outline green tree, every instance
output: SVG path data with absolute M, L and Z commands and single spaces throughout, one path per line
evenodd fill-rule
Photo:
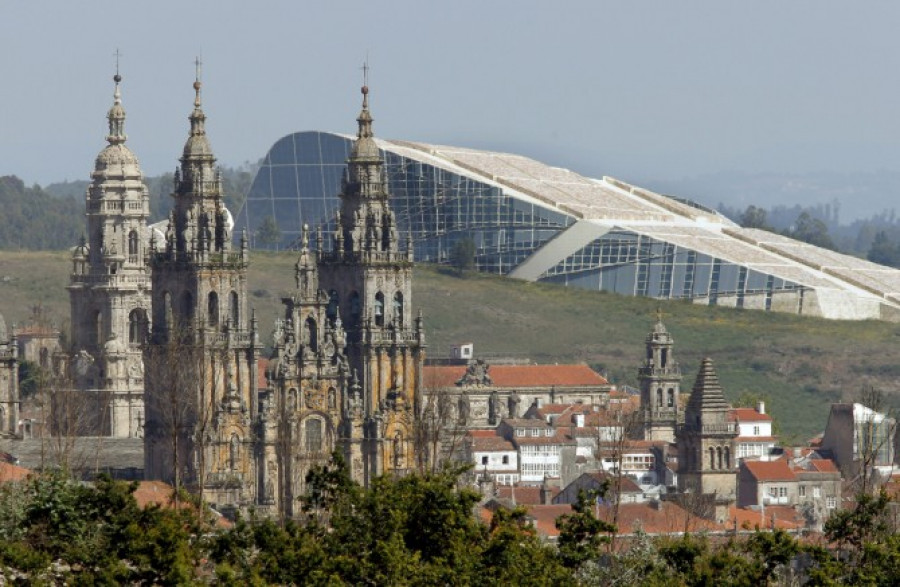
M 740 225 L 745 228 L 755 228 L 769 231 L 773 230 L 767 221 L 767 213 L 765 209 L 752 205 L 750 205 L 740 216 L 739 221 Z
M 465 270 L 470 270 L 475 267 L 476 244 L 469 236 L 456 241 L 450 251 L 450 264 L 457 270 L 458 276 L 463 277 Z
M 835 246 L 828 232 L 827 226 L 821 220 L 810 215 L 808 212 L 804 211 L 799 215 L 792 228 L 788 230 L 785 234 L 790 237 L 816 246 L 834 250 Z
M 281 242 L 282 235 L 274 216 L 267 216 L 257 228 L 256 235 L 257 241 L 262 244 L 270 246 L 274 246 Z
M 563 515 L 557 520 L 556 525 L 560 532 L 558 542 L 559 554 L 564 565 L 569 568 L 576 569 L 586 562 L 599 557 L 601 547 L 609 542 L 609 534 L 616 532 L 617 528 L 594 515 L 593 508 L 596 498 L 596 493 L 580 491 L 576 502 L 572 505 L 573 513 Z
M 900 266 L 900 247 L 889 239 L 885 231 L 878 231 L 867 254 L 867 259 L 873 262 L 892 267 L 896 267 Z

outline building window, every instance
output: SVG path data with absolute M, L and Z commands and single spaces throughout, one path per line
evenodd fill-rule
M 239 298 L 236 292 L 232 291 L 230 294 L 230 316 L 231 324 L 233 328 L 237 328 L 239 324 Z
M 803 498 L 806 497 L 806 486 L 802 485 L 801 484 L 798 488 L 798 493 L 799 497 Z
M 219 320 L 219 314 L 218 297 L 216 292 L 210 292 L 208 296 L 208 308 L 207 312 L 209 325 L 214 327 L 218 326 Z
M 538 437 L 540 434 L 540 429 L 532 429 L 531 432 L 531 436 L 534 437 Z
M 779 497 L 786 497 L 787 495 L 787 488 L 785 487 L 780 487 L 779 490 Z
M 835 509 L 837 504 L 837 502 L 836 497 L 827 497 L 826 500 L 826 508 L 831 509 Z
M 310 315 L 305 322 L 306 329 L 305 338 L 308 339 L 304 341 L 312 352 L 318 352 L 318 335 L 316 322 Z
M 488 456 L 482 456 L 481 459 L 481 464 L 483 465 L 487 465 L 489 460 Z
M 128 245 L 129 263 L 138 263 L 138 247 L 139 239 L 137 231 L 133 230 L 129 234 L 128 241 Z
M 755 436 L 759 436 L 760 432 L 760 427 L 758 426 L 753 426 L 753 435 Z
M 525 435 L 525 430 L 523 429 L 518 429 L 515 431 L 515 435 L 518 437 L 524 437 Z
M 502 455 L 502 464 L 507 465 L 509 464 L 509 457 L 508 455 L 504 455 L 503 457 Z
M 393 306 L 393 315 L 395 320 L 398 327 L 404 327 L 403 312 L 403 297 L 402 293 L 398 292 L 394 295 Z
M 821 496 L 821 488 L 819 487 L 813 487 L 813 497 L 816 498 L 820 498 Z
M 134 309 L 129 315 L 129 344 L 139 344 L 143 343 L 146 335 L 147 325 L 146 315 L 142 309 Z
M 377 326 L 384 326 L 384 296 L 382 292 L 378 292 L 375 297 L 375 304 L 374 308 L 375 324 Z
M 320 452 L 322 449 L 322 421 L 314 418 L 307 420 L 305 427 L 306 437 L 306 447 L 308 452 Z

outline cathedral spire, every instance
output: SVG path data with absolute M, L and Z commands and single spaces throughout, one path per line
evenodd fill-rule
M 205 123 L 206 117 L 202 108 L 201 91 L 202 86 L 201 77 L 201 71 L 202 63 L 198 57 L 195 61 L 196 72 L 193 87 L 195 91 L 194 109 L 189 117 L 190 125 L 190 134 L 183 153 L 185 158 L 191 158 L 195 159 L 199 158 L 213 160 L 212 150 L 207 138 L 205 128 Z
M 351 155 L 351 160 L 357 160 L 379 158 L 379 152 L 374 140 L 374 134 L 372 126 L 373 118 L 369 110 L 368 97 L 369 89 L 367 85 L 363 85 L 361 91 L 363 98 L 361 111 L 357 119 L 358 125 L 357 139 L 354 143 Z
M 126 114 L 122 105 L 120 85 L 122 77 L 118 72 L 118 66 L 117 71 L 113 78 L 115 85 L 113 105 L 108 112 L 107 117 L 109 124 L 109 134 L 106 138 L 110 145 L 114 145 L 124 143 L 127 137 L 124 132 L 124 126 Z

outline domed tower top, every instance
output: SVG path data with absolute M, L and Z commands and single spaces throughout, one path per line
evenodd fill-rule
M 128 179 L 134 178 L 141 179 L 141 173 L 137 158 L 134 154 L 125 144 L 127 137 L 125 133 L 125 124 L 126 112 L 122 104 L 120 84 L 123 77 L 117 72 L 113 78 L 115 84 L 114 97 L 114 102 L 107 114 L 109 133 L 105 138 L 109 144 L 98 154 L 95 164 L 94 178 L 98 180 L 97 173 L 103 178 L 113 174 L 122 176 Z M 116 166 L 122 166 L 118 171 L 111 171 Z
M 369 89 L 367 85 L 362 85 L 361 92 L 363 96 L 362 109 L 357 119 L 358 125 L 357 139 L 354 143 L 351 153 L 351 159 L 375 159 L 379 158 L 379 152 L 374 140 L 374 134 L 372 126 L 373 118 L 369 110 L 368 101 L 368 97 Z

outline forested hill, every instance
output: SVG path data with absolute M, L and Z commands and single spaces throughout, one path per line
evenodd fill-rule
M 3 212 L 0 224 L 0 249 L 58 250 L 75 246 L 85 229 L 84 216 L 84 198 L 67 197 L 59 198 L 52 196 L 38 186 L 26 187 L 23 181 L 15 176 L 0 176 L 0 208 Z

